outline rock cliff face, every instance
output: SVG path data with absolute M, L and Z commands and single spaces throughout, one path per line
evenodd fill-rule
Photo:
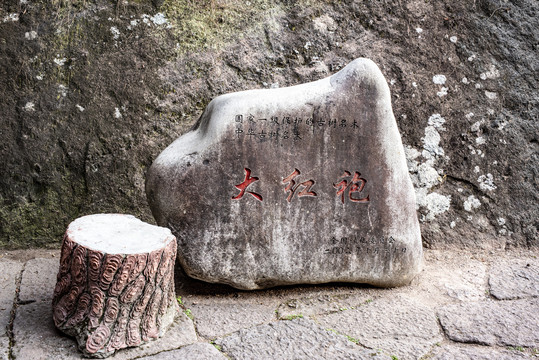
M 539 4 L 535 0 L 419 1 L 357 1 L 221 0 L 203 1 L 7 0 L 0 5 L 0 130 L 0 247 L 58 246 L 68 223 L 78 216 L 98 212 L 125 212 L 152 221 L 144 191 L 145 173 L 155 157 L 176 138 L 192 126 L 212 98 L 232 91 L 287 86 L 320 79 L 334 73 L 355 58 L 368 57 L 378 64 L 389 83 L 395 116 L 405 145 L 409 169 L 416 192 L 424 245 L 428 247 L 466 247 L 499 248 L 519 246 L 537 246 L 538 209 L 539 57 Z

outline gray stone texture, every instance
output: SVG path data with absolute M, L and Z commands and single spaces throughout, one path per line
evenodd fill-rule
M 146 189 L 151 210 L 158 224 L 171 228 L 178 240 L 178 258 L 187 273 L 194 278 L 210 282 L 225 283 L 241 289 L 257 289 L 290 284 L 338 282 L 355 282 L 387 287 L 407 285 L 420 270 L 422 248 L 413 187 L 408 173 L 404 151 L 392 109 L 389 88 L 380 70 L 370 59 L 358 58 L 337 73 L 321 80 L 286 88 L 245 91 L 223 95 L 212 100 L 192 131 L 179 138 L 159 155 L 148 172 Z
M 496 348 L 481 346 L 460 345 L 448 344 L 435 347 L 428 359 L 433 360 L 507 360 L 528 359 L 532 359 L 531 354 L 521 351 L 515 349 L 511 350 L 502 348 Z
M 58 271 L 60 263 L 58 258 L 47 259 L 37 258 L 26 262 L 21 281 L 21 289 L 19 293 L 19 298 L 21 302 L 36 301 L 43 301 L 52 302 L 53 292 L 56 284 Z
M 227 358 L 212 345 L 205 343 L 198 343 L 190 345 L 181 348 L 177 350 L 162 352 L 158 354 L 141 358 L 139 359 L 148 360 L 180 360 L 178 359 L 187 360 L 226 360 Z
M 445 333 L 449 339 L 459 342 L 474 343 L 491 346 L 495 345 L 504 346 L 539 347 L 539 298 L 532 299 L 499 301 L 487 301 L 447 305 L 438 311 L 438 317 Z
M 372 301 L 372 298 L 366 294 L 341 294 L 331 295 L 326 294 L 313 297 L 305 297 L 297 299 L 291 299 L 279 305 L 277 312 L 278 319 L 285 319 L 296 316 L 313 316 L 334 313 L 358 307 Z
M 11 316 L 11 312 L 15 298 L 16 282 L 23 268 L 23 263 L 17 261 L 13 261 L 0 258 L 0 334 L 0 338 L 7 336 L 6 330 Z
M 514 259 L 507 261 L 496 262 L 493 266 L 490 272 L 489 282 L 491 295 L 500 300 L 505 300 L 539 296 L 539 260 L 536 258 L 529 258 L 527 259 Z
M 436 318 L 430 309 L 416 302 L 409 300 L 402 296 L 391 298 L 378 299 L 356 309 L 344 311 L 316 318 L 324 328 L 334 329 L 340 333 L 356 338 L 362 346 L 374 349 L 381 349 L 385 352 L 401 359 L 417 359 L 427 354 L 434 345 L 443 339 Z
M 56 330 L 52 318 L 52 307 L 50 302 L 36 302 L 26 305 L 20 305 L 17 310 L 17 314 L 14 324 L 14 332 L 15 344 L 13 348 L 13 355 L 19 359 L 77 359 L 82 358 L 74 339 L 67 337 Z M 164 336 L 155 341 L 143 345 L 139 347 L 121 350 L 110 359 L 130 359 L 140 356 L 144 356 L 178 348 L 184 345 L 191 344 L 197 341 L 195 330 L 192 322 L 184 314 L 180 314 Z
M 207 339 L 213 339 L 233 332 L 245 328 L 249 328 L 275 319 L 275 315 L 274 308 L 265 305 L 249 304 L 214 304 L 210 305 L 194 305 L 190 307 L 193 315 L 197 331 L 199 335 Z
M 373 350 L 363 348 L 348 340 L 343 335 L 338 335 L 322 328 L 311 320 L 303 319 L 295 319 L 288 321 L 280 321 L 254 327 L 250 329 L 245 329 L 226 337 L 218 339 L 214 342 L 222 347 L 222 351 L 233 359 L 390 359 L 390 357 Z

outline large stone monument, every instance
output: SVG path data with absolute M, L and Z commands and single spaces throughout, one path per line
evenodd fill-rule
M 170 228 L 178 240 L 178 257 L 187 275 L 209 282 L 225 283 L 241 289 L 257 289 L 286 284 L 340 282 L 357 282 L 389 287 L 408 284 L 419 271 L 422 258 L 421 236 L 415 209 L 415 195 L 407 169 L 402 143 L 392 111 L 389 89 L 379 68 L 370 60 L 358 58 L 333 76 L 311 83 L 280 89 L 252 90 L 224 95 L 212 100 L 192 130 L 179 138 L 162 152 L 148 171 L 146 189 L 152 211 L 159 225 Z

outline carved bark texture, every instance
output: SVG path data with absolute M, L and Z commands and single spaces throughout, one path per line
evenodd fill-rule
M 76 338 L 80 349 L 87 357 L 104 358 L 123 348 L 137 346 L 162 336 L 173 320 L 178 310 L 174 288 L 174 267 L 176 255 L 176 240 L 173 236 L 163 241 L 165 247 L 143 254 L 110 254 L 79 244 L 68 230 L 63 241 L 59 271 L 53 299 L 53 316 L 56 327 L 65 333 Z

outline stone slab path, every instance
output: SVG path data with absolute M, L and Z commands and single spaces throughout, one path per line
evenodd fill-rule
M 119 351 L 112 359 L 311 359 L 526 359 L 539 358 L 539 252 L 522 250 L 469 252 L 449 250 L 426 250 L 424 269 L 409 286 L 391 289 L 382 289 L 361 285 L 337 284 L 284 287 L 252 292 L 236 290 L 226 286 L 205 283 L 188 278 L 180 271 L 176 271 L 176 292 L 183 311 L 165 337 L 140 347 Z M 0 252 L 0 359 L 81 359 L 74 340 L 63 335 L 53 327 L 51 301 L 59 263 L 59 251 L 42 250 Z

